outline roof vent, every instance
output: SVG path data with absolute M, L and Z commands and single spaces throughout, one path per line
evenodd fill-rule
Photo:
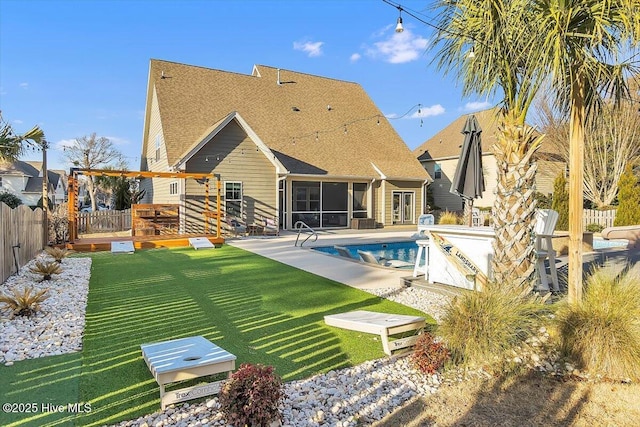
M 332 110 L 332 106 L 331 105 L 327 105 L 327 110 L 330 111 Z
M 277 72 L 277 85 L 281 85 L 280 74 L 280 70 L 278 67 Z
M 301 110 L 298 108 L 299 107 L 293 106 L 291 107 L 292 111 L 297 112 Z

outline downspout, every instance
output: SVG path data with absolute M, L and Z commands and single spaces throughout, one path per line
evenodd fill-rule
M 374 196 L 373 198 L 374 192 L 374 188 L 373 186 L 377 178 L 373 178 L 370 183 L 369 190 L 369 194 L 367 210 L 373 214 L 372 217 L 374 220 L 374 224 L 376 220 L 374 209 Z

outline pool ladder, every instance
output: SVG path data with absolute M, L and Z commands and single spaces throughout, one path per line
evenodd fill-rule
M 300 237 L 300 234 L 304 232 L 308 236 L 300 243 L 300 247 L 302 247 L 304 243 L 312 237 L 314 237 L 313 242 L 317 241 L 318 237 L 317 233 L 309 226 L 305 222 L 301 221 L 297 221 L 294 225 L 294 229 L 298 229 L 298 232 L 294 246 L 298 246 L 298 241 Z

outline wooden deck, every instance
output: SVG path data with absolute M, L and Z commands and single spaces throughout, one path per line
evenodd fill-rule
M 138 236 L 94 236 L 87 238 L 82 238 L 78 239 L 72 243 L 67 243 L 66 248 L 79 252 L 111 251 L 111 242 L 118 241 L 133 241 L 134 249 L 151 249 L 158 248 L 189 247 L 189 238 L 196 237 L 206 237 L 209 241 L 215 245 L 220 245 L 224 243 L 224 238 L 201 234 L 179 234 L 174 235 Z

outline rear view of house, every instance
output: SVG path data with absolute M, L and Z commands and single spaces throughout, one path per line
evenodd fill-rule
M 422 210 L 426 186 L 431 178 L 359 84 L 259 65 L 254 66 L 251 74 L 241 74 L 153 59 L 150 64 L 143 140 L 141 170 L 215 174 L 221 181 L 222 210 L 226 219 L 249 225 L 265 218 L 276 218 L 281 228 L 291 229 L 298 220 L 314 228 L 344 228 L 359 225 L 385 227 L 400 224 L 414 224 Z M 180 208 L 180 230 L 187 232 L 202 232 L 205 185 L 197 180 L 181 179 L 146 179 L 141 186 L 146 190 L 144 203 L 177 204 Z

